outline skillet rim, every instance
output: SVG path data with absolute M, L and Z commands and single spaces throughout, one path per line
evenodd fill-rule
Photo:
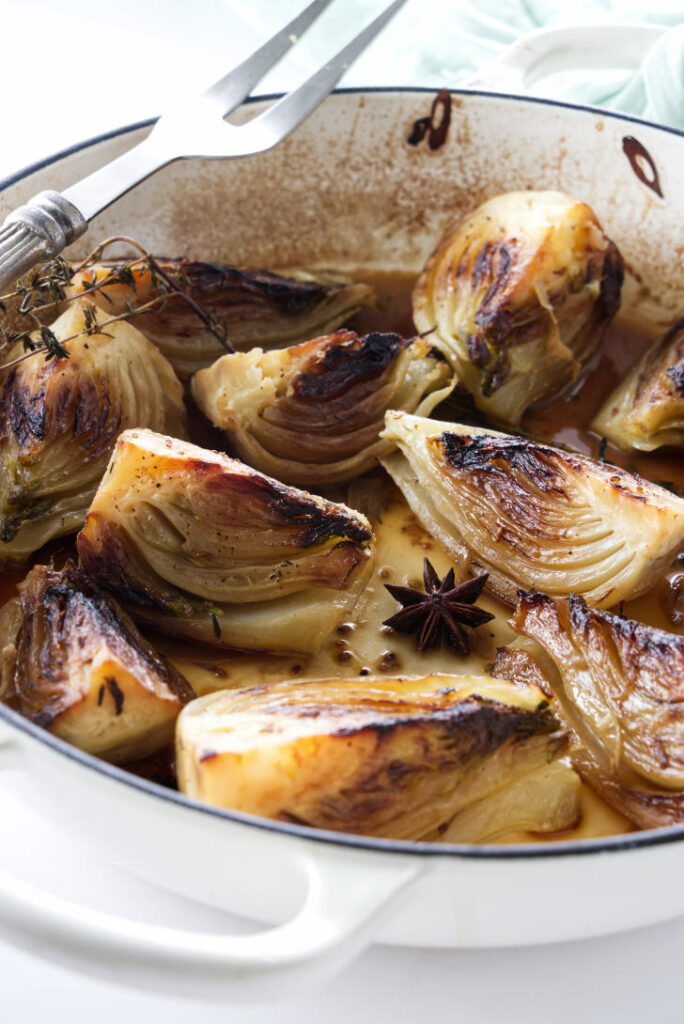
M 679 137 L 684 137 L 684 131 L 634 116 L 587 105 L 554 100 L 541 97 L 463 88 L 449 88 L 451 94 L 465 97 L 474 96 L 517 101 L 531 104 L 584 112 L 647 127 Z M 27 177 L 67 157 L 106 141 L 154 125 L 160 117 L 153 117 L 115 128 L 73 144 L 26 166 L 0 180 L 0 193 Z M 330 96 L 384 93 L 421 93 L 432 96 L 438 89 L 434 86 L 380 86 L 335 88 Z M 274 101 L 282 97 L 281 92 L 247 97 L 241 105 L 267 101 Z
M 495 846 L 436 843 L 387 839 L 335 832 L 267 819 L 202 803 L 88 754 L 35 725 L 10 708 L 0 704 L 0 720 L 82 767 L 106 776 L 110 780 L 133 788 L 152 797 L 187 810 L 277 834 L 293 836 L 307 841 L 378 853 L 481 860 L 512 860 L 561 858 L 623 852 L 678 842 L 684 839 L 684 824 L 596 839 L 552 841 L 504 846 Z M 580 112 L 649 128 L 684 139 L 684 131 L 632 116 L 596 107 L 538 97 L 452 87 L 449 91 L 453 95 L 508 100 Z M 24 167 L 0 180 L 0 195 L 11 186 L 61 160 L 101 143 L 154 125 L 159 118 L 154 117 L 117 128 L 74 144 Z M 380 86 L 337 88 L 331 95 L 347 95 L 393 93 L 421 93 L 433 96 L 438 88 L 434 86 Z M 247 98 L 245 104 L 278 99 L 281 94 L 266 94 Z

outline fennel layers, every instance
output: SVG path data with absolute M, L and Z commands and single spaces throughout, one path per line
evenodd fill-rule
M 177 280 L 182 290 L 226 332 L 230 345 L 239 351 L 259 346 L 267 349 L 289 345 L 332 331 L 372 299 L 373 289 L 342 275 L 295 269 L 280 274 L 261 269 L 241 268 L 215 262 L 159 259 L 162 270 Z M 110 282 L 87 296 L 110 316 L 126 312 L 127 306 L 140 307 L 155 299 L 164 300 L 136 317 L 136 324 L 169 360 L 180 377 L 184 378 L 209 365 L 226 352 L 222 341 L 199 319 L 186 299 L 172 293 L 160 278 L 144 264 L 130 269 L 134 286 L 124 282 Z M 112 269 L 112 264 L 102 263 L 88 268 L 73 278 L 69 293 L 74 294 L 91 287 L 91 280 L 103 281 Z
M 85 521 L 85 513 L 107 465 L 118 435 L 129 427 L 148 427 L 185 437 L 185 415 L 181 385 L 170 365 L 138 329 L 124 321 L 107 325 L 106 333 L 80 333 L 87 329 L 86 313 L 76 302 L 51 327 L 59 342 L 78 335 L 67 343 L 68 356 L 46 360 L 43 353 L 35 353 L 3 373 L 0 396 L 0 564 L 24 560 L 49 540 L 78 531 Z M 9 361 L 24 354 L 20 343 L 6 355 Z
M 564 193 L 548 191 L 521 191 L 495 196 L 448 229 L 417 282 L 413 296 L 414 322 L 419 333 L 435 328 L 430 340 L 446 355 L 480 410 L 499 422 L 512 425 L 519 422 L 528 406 L 550 398 L 576 380 L 597 350 L 604 329 L 619 308 L 624 261 L 589 206 Z
M 514 605 L 518 588 L 539 589 L 555 597 L 577 592 L 592 605 L 608 607 L 647 592 L 684 544 L 684 501 L 663 488 L 617 468 L 588 457 L 515 436 L 390 411 L 384 437 L 397 443 L 399 451 L 382 461 L 420 521 L 464 571 L 471 568 L 488 573 L 487 589 Z
M 485 677 L 439 675 L 421 678 L 376 678 L 277 683 L 238 691 L 220 691 L 193 701 L 179 717 L 177 733 L 178 786 L 188 795 L 224 807 L 261 816 L 335 831 L 410 840 L 441 839 L 465 842 L 485 842 L 514 828 L 553 831 L 574 826 L 579 818 L 579 778 L 558 759 L 567 751 L 568 735 L 560 729 L 543 693 L 533 686 L 525 688 Z
M 591 428 L 624 450 L 650 451 L 666 445 L 684 448 L 684 318 L 670 328 L 661 339 L 642 356 L 606 400 L 592 422 Z
M 60 572 L 47 566 L 35 566 L 19 586 L 19 596 L 6 604 L 0 613 L 0 641 L 2 645 L 2 700 L 36 724 L 85 751 L 117 764 L 154 754 L 173 740 L 176 719 L 181 707 L 195 696 L 190 686 L 177 670 L 151 647 L 118 604 L 103 594 L 93 579 L 70 561 Z
M 375 466 L 378 456 L 389 453 L 392 444 L 380 438 L 386 410 L 391 407 L 427 415 L 451 391 L 449 364 L 436 356 L 427 339 L 404 340 L 398 334 L 374 332 L 362 337 L 351 331 L 343 330 L 290 348 L 264 353 L 262 349 L 226 355 L 192 379 L 192 396 L 213 424 L 226 432 L 238 455 L 251 465 L 287 483 L 315 487 L 346 481 Z
M 577 595 L 560 601 L 534 591 L 521 595 L 511 624 L 518 633 L 534 641 L 540 649 L 539 657 L 531 652 L 559 701 L 558 713 L 577 735 L 578 743 L 572 750 L 572 763 L 588 784 L 607 802 L 644 829 L 684 821 L 684 637 L 587 606 Z
M 368 580 L 373 564 L 373 533 L 367 518 L 346 507 L 282 484 L 225 455 L 147 431 L 127 431 L 119 440 L 109 467 L 89 509 L 85 527 L 78 537 L 77 548 L 82 564 L 142 622 L 168 633 L 231 649 L 315 653 L 343 615 L 349 612 Z

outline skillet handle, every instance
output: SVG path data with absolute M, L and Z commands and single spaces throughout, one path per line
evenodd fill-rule
M 579 26 L 553 26 L 541 28 L 521 37 L 497 59 L 464 83 L 464 88 L 525 95 L 538 80 L 551 73 L 568 70 L 603 68 L 607 66 L 637 68 L 644 56 L 666 30 L 665 26 L 649 24 L 587 24 Z
M 190 931 L 136 921 L 77 904 L 0 870 L 0 936 L 15 946 L 62 965 L 124 986 L 200 1000 L 264 1001 L 297 993 L 331 977 L 371 942 L 382 920 L 392 911 L 397 898 L 425 869 L 429 859 L 345 848 L 320 842 L 297 853 L 306 882 L 306 898 L 297 913 L 288 923 L 252 934 L 234 936 Z M 17 766 L 18 743 L 0 741 L 0 768 Z

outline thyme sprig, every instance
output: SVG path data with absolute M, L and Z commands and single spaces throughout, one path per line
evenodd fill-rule
M 6 348 L 21 342 L 24 348 L 24 354 L 0 366 L 0 370 L 6 370 L 40 352 L 45 353 L 45 359 L 68 358 L 67 344 L 82 335 L 106 334 L 105 327 L 120 321 L 129 321 L 157 307 L 162 311 L 171 295 L 176 295 L 183 300 L 206 328 L 229 353 L 235 351 L 228 340 L 226 328 L 211 311 L 203 309 L 190 294 L 190 282 L 180 269 L 169 272 L 140 243 L 126 236 L 117 235 L 107 238 L 92 250 L 79 265 L 72 266 L 59 256 L 30 271 L 28 275 L 17 283 L 14 291 L 0 297 L 0 312 L 6 313 L 10 302 L 16 302 L 17 316 L 31 320 L 31 326 L 19 331 L 10 331 L 0 323 L 0 340 Z M 133 293 L 137 293 L 135 269 L 140 280 L 149 272 L 151 286 L 156 294 L 147 302 L 136 306 L 132 300 L 127 300 L 125 312 L 98 320 L 98 309 L 93 302 L 82 304 L 85 328 L 60 341 L 49 327 L 44 325 L 38 315 L 44 315 L 47 310 L 76 300 L 80 301 L 96 291 L 112 306 L 113 301 L 104 289 L 117 284 L 130 288 Z M 95 265 L 103 261 L 107 249 L 117 243 L 124 243 L 136 250 L 139 255 L 116 262 L 99 281 Z M 76 275 L 84 275 L 84 288 L 69 295 L 67 291 Z M 93 267 L 90 278 L 85 277 L 88 267 Z

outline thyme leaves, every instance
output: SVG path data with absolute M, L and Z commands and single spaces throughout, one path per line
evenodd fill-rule
M 74 266 L 59 256 L 45 262 L 18 282 L 14 291 L 0 297 L 0 312 L 7 313 L 10 303 L 23 329 L 9 330 L 6 325 L 0 324 L 0 345 L 6 350 L 21 342 L 24 350 L 23 354 L 1 365 L 0 369 L 6 370 L 42 351 L 46 360 L 69 357 L 68 343 L 81 336 L 106 333 L 105 328 L 119 321 L 129 321 L 155 309 L 163 310 L 171 297 L 178 297 L 187 304 L 209 333 L 213 335 L 228 352 L 235 351 L 228 339 L 226 327 L 210 310 L 205 309 L 192 297 L 190 281 L 179 268 L 168 270 L 138 242 L 125 236 L 111 236 L 95 247 L 81 263 Z M 78 300 L 83 311 L 84 329 L 64 339 L 58 339 L 52 330 L 42 322 L 47 311 Z M 83 300 L 95 293 L 111 306 L 115 305 L 107 290 L 121 285 L 133 294 L 124 301 L 124 311 L 113 315 L 103 314 L 103 307 Z M 102 263 L 109 248 L 116 243 L 122 243 L 135 250 L 137 255 L 114 261 L 98 274 L 97 265 Z M 152 297 L 138 302 L 141 284 L 149 284 Z M 74 287 L 75 278 L 81 287 Z

